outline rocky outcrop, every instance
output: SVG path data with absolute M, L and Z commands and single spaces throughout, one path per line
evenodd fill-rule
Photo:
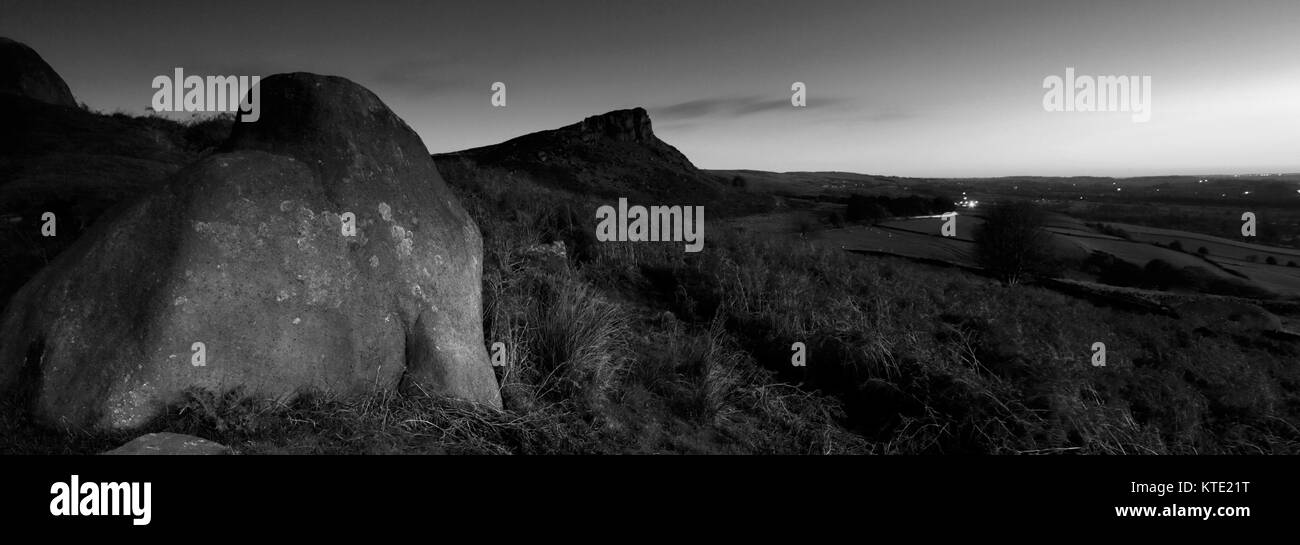
M 63 106 L 76 107 L 76 102 L 66 82 L 33 49 L 22 43 L 0 36 L 0 93 L 20 95 L 38 101 Z
M 23 398 L 44 421 L 75 426 L 126 428 L 142 425 L 190 387 L 289 398 L 305 388 L 358 392 L 404 387 L 501 406 L 497 385 L 488 361 L 481 329 L 481 239 L 477 228 L 444 183 L 418 136 L 371 92 L 343 78 L 297 73 L 272 76 L 262 80 L 260 121 L 238 124 L 220 152 L 207 156 L 97 225 L 16 293 L 0 321 L 0 388 Z
M 731 187 L 729 179 L 698 169 L 684 154 L 654 134 L 651 119 L 644 108 L 609 111 L 557 129 L 532 133 L 499 144 L 434 156 L 440 171 L 456 184 L 473 185 L 488 177 L 511 179 L 520 174 L 540 185 L 604 199 L 626 198 L 634 202 L 686 205 L 709 205 L 715 218 L 730 212 L 750 212 L 768 207 L 767 200 Z
M 637 108 L 613 111 L 605 114 L 588 117 L 579 123 L 562 129 L 576 133 L 583 142 L 591 143 L 603 138 L 624 142 L 652 142 L 655 138 L 651 125 L 651 121 L 645 109 Z
M 494 165 L 536 166 L 542 165 L 549 169 L 582 170 L 597 176 L 596 170 L 631 171 L 637 179 L 636 171 L 659 174 L 666 184 L 679 177 L 706 178 L 680 151 L 661 140 L 654 134 L 647 111 L 638 107 L 588 117 L 579 122 L 556 129 L 528 134 L 499 144 L 438 156 L 448 158 L 465 158 Z

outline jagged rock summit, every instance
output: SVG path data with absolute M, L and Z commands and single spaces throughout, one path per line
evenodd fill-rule
M 67 84 L 52 67 L 48 64 L 29 46 L 5 37 L 0 37 L 0 93 L 18 95 L 42 102 L 63 106 L 76 107 L 76 102 Z
M 536 132 L 515 138 L 499 144 L 463 151 L 456 154 L 495 163 L 526 163 L 538 162 L 573 166 L 581 162 L 604 163 L 608 166 L 627 165 L 639 162 L 655 164 L 678 175 L 696 175 L 700 172 L 680 151 L 659 139 L 653 131 L 651 121 L 645 109 L 637 107 L 588 117 L 579 122 L 552 130 Z
M 479 169 L 499 169 L 506 172 L 523 172 L 541 184 L 570 191 L 601 196 L 655 199 L 677 199 L 682 204 L 701 204 L 718 199 L 725 191 L 724 181 L 699 169 L 680 151 L 658 138 L 653 131 L 651 120 L 644 108 L 632 108 L 588 117 L 579 122 L 556 129 L 528 134 L 499 144 L 434 156 L 441 171 L 449 177 L 469 178 Z
M 261 81 L 261 119 L 237 124 L 224 146 L 101 221 L 16 293 L 0 320 L 0 390 L 17 397 L 47 423 L 124 429 L 142 425 L 190 388 L 288 398 L 305 388 L 357 393 L 405 386 L 500 407 L 498 387 L 486 354 L 481 326 L 481 241 L 478 228 L 445 185 L 419 137 L 368 90 L 343 78 L 297 73 L 271 76 Z M 346 233 L 355 215 L 355 235 Z
M 644 142 L 648 143 L 657 140 L 653 132 L 650 119 L 645 109 L 639 108 L 617 110 L 601 115 L 591 116 L 576 124 L 559 130 L 564 131 L 573 131 L 578 133 L 584 142 L 594 142 L 601 138 L 609 138 L 617 141 L 628 142 Z

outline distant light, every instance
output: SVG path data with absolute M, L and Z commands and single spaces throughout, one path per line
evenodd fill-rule
M 1122 188 L 1118 188 L 1117 186 L 1116 190 L 1117 192 L 1122 191 Z
M 1248 195 L 1252 192 L 1248 191 L 1244 191 L 1243 193 L 1244 195 Z

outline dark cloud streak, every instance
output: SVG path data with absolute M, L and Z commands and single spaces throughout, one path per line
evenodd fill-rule
M 728 96 L 693 100 L 649 109 L 655 118 L 671 121 L 696 119 L 703 117 L 726 117 L 733 118 L 766 113 L 787 109 L 795 109 L 788 97 L 772 99 L 755 96 Z M 806 109 L 828 109 L 845 107 L 850 104 L 849 100 L 837 97 L 823 98 L 810 97 L 807 101 Z
M 463 62 L 458 62 L 449 57 L 422 57 L 391 61 L 376 68 L 368 75 L 366 79 L 380 86 L 404 93 L 418 95 L 431 95 L 464 92 L 472 89 L 469 79 L 465 77 Z M 480 84 L 485 93 L 490 83 L 486 81 Z

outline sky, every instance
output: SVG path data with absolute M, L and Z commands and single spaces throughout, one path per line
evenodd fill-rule
M 917 177 L 1041 175 L 1048 176 L 1300 172 L 1300 3 L 1295 0 L 871 1 L 594 0 L 411 2 L 258 1 L 84 2 L 0 0 L 0 35 L 32 45 L 64 78 L 80 101 L 99 111 L 143 113 L 153 97 L 152 79 L 181 67 L 190 75 L 263 75 L 302 70 L 346 77 L 371 89 L 418 132 L 434 154 L 492 144 L 531 132 L 555 128 L 610 110 L 640 106 L 649 110 L 656 134 L 703 168 L 785 171 L 843 171 Z M 1078 75 L 1151 77 L 1151 119 L 1137 124 L 1127 112 L 1061 112 L 1044 110 L 1044 78 L 1064 75 L 1068 66 Z M 492 83 L 506 83 L 506 108 L 491 106 Z M 793 82 L 805 83 L 806 107 L 790 105 Z

